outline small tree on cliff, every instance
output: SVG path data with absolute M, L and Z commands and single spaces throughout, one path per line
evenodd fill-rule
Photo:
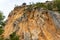
M 0 35 L 4 32 L 3 27 L 4 25 L 5 27 L 5 22 L 3 21 L 5 17 L 4 17 L 2 12 L 0 10 Z M 0 40 L 4 40 L 3 37 L 0 36 Z
M 26 3 L 21 4 L 24 5 L 26 5 Z
M 60 0 L 53 0 L 55 5 L 58 9 L 60 12 Z
M 5 24 L 3 20 L 4 20 L 4 17 L 2 12 L 0 10 L 0 36 L 3 32 L 3 27 Z
M 10 40 L 19 40 L 19 35 L 18 37 L 14 31 L 10 36 Z

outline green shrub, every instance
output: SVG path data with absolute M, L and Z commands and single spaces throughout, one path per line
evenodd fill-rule
M 19 36 L 17 36 L 15 32 L 10 35 L 10 40 L 19 40 Z

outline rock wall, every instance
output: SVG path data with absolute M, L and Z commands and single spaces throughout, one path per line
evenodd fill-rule
M 16 32 L 17 36 L 18 34 L 20 38 L 20 40 L 60 40 L 60 34 L 59 36 L 60 32 L 59 34 L 60 29 L 58 32 L 56 26 L 52 17 L 50 14 L 50 12 L 46 10 L 39 8 L 32 8 L 32 9 L 25 6 L 22 7 L 20 6 L 16 7 L 15 7 L 13 11 L 9 14 L 7 22 L 4 29 L 4 33 L 2 34 L 5 38 L 10 37 L 8 36 L 14 32 Z

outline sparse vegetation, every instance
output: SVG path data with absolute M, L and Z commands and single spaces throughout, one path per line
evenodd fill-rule
M 6 17 L 4 17 L 2 12 L 0 11 L 0 34 L 1 35 L 4 31 L 3 28 L 5 25 L 4 18 Z M 0 38 L 0 40 L 2 40 L 4 39 L 0 36 Z
M 60 0 L 53 0 L 55 5 L 58 9 L 60 12 Z
M 19 35 L 18 37 L 14 31 L 10 36 L 10 40 L 19 40 Z
M 38 8 L 46 8 L 46 4 L 45 6 L 44 3 L 37 3 L 34 5 Z
M 47 8 L 48 10 L 52 10 L 53 8 L 51 4 L 47 4 Z
M 2 12 L 0 12 L 0 36 L 3 32 L 3 28 L 5 24 L 3 20 L 4 20 L 4 17 Z

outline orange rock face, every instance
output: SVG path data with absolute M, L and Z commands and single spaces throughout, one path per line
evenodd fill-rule
M 31 9 L 31 10 L 27 8 L 29 7 L 21 7 L 23 8 L 18 7 L 16 8 L 9 14 L 7 23 L 6 24 L 4 30 L 3 36 L 5 37 L 9 37 L 10 34 L 14 32 L 16 32 L 16 34 L 20 36 L 20 40 L 60 40 L 60 36 L 59 33 L 60 29 L 59 32 L 57 29 L 53 19 L 51 16 L 49 11 L 40 9 Z

